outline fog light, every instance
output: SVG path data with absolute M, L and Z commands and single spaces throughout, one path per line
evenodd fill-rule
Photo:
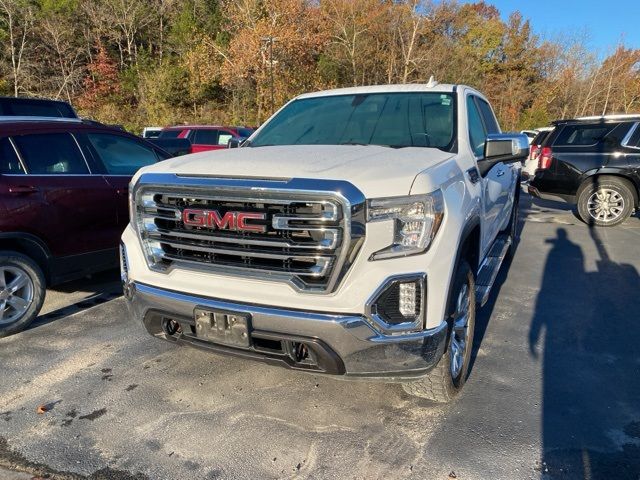
M 413 275 L 404 275 L 390 278 L 374 295 L 372 300 L 367 305 L 367 312 L 370 319 L 374 321 L 376 326 L 385 331 L 392 333 L 399 333 L 420 330 L 424 328 L 425 316 L 426 278 L 424 274 L 417 274 Z
M 405 317 L 415 317 L 419 312 L 419 306 L 416 301 L 416 285 L 415 281 L 410 283 L 399 283 L 399 312 Z

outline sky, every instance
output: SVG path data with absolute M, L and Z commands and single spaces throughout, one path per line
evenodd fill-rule
M 586 35 L 587 45 L 595 49 L 598 55 L 605 56 L 622 40 L 626 47 L 640 48 L 640 0 L 531 0 L 525 1 L 503 0 L 485 0 L 498 8 L 503 18 L 508 18 L 509 14 L 517 10 L 521 12 L 524 18 L 530 19 L 534 32 L 544 38 L 552 39 L 560 34 L 568 34 L 577 33 Z

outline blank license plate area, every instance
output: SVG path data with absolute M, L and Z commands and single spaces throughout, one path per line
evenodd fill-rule
M 249 314 L 210 310 L 196 308 L 195 312 L 196 332 L 196 336 L 201 339 L 221 344 L 238 347 L 250 347 L 249 330 Z

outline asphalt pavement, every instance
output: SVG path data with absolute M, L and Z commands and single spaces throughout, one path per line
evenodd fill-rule
M 118 282 L 107 274 L 104 285 L 94 288 L 91 282 L 84 282 L 79 296 L 72 287 L 55 296 L 57 303 L 31 330 L 0 340 L 0 479 L 15 471 L 53 478 L 131 479 L 394 478 L 439 479 L 640 479 L 640 218 L 633 218 L 615 229 L 589 229 L 561 204 L 536 202 L 523 194 L 520 242 L 514 260 L 502 271 L 488 304 L 479 313 L 471 374 L 462 396 L 451 405 L 438 405 L 406 395 L 398 385 L 342 381 L 175 346 L 154 339 L 127 316 L 123 298 L 114 298 Z

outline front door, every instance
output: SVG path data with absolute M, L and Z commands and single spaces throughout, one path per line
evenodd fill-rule
M 111 186 L 116 208 L 117 227 L 113 233 L 113 241 L 116 246 L 120 237 L 129 221 L 128 198 L 128 185 L 133 175 L 142 167 L 153 164 L 164 158 L 159 158 L 154 150 L 143 141 L 126 135 L 97 131 L 84 133 L 78 136 L 80 143 L 87 151 L 88 156 L 92 157 L 96 169 L 102 173 L 106 182 Z
M 43 239 L 49 247 L 53 255 L 58 257 L 75 255 L 115 248 L 111 234 L 116 224 L 111 188 L 101 175 L 92 174 L 73 136 L 66 132 L 13 135 L 12 140 L 26 170 L 4 176 L 5 188 L 13 200 L 10 205 L 12 217 L 20 219 L 21 225 L 16 225 L 16 229 L 31 233 Z
M 507 207 L 510 185 L 513 180 L 513 175 L 511 167 L 499 162 L 481 176 L 483 220 L 482 235 L 482 253 L 484 254 L 493 242 L 503 224 L 504 211 Z M 467 103 L 469 134 L 471 146 L 479 166 L 484 159 L 484 150 L 487 134 L 500 132 L 492 112 L 485 101 L 487 111 L 481 111 L 481 99 L 477 99 L 473 96 L 467 96 Z

